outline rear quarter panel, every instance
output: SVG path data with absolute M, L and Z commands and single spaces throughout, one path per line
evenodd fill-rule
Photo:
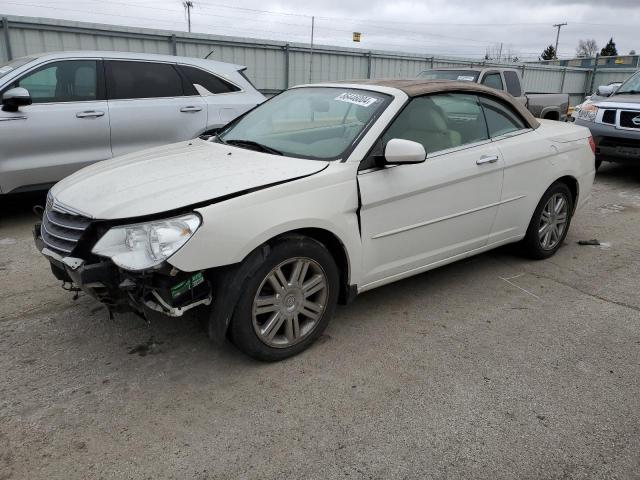
M 542 120 L 539 128 L 530 132 L 497 142 L 505 160 L 505 165 L 502 200 L 513 200 L 500 206 L 490 243 L 504 240 L 521 238 L 525 235 L 529 222 L 538 203 L 549 186 L 562 177 L 570 177 L 578 181 L 578 199 L 576 207 L 582 206 L 589 197 L 595 174 L 595 163 L 593 153 L 588 143 L 589 129 L 571 124 L 546 120 Z

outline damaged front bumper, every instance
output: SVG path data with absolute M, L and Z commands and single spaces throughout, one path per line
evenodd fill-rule
M 95 259 L 89 262 L 83 259 L 70 256 L 65 257 L 47 248 L 41 236 L 41 224 L 35 224 L 33 232 L 35 244 L 39 251 L 48 259 L 54 276 L 61 281 L 85 292 L 105 305 L 111 314 L 116 313 L 133 312 L 145 317 L 150 310 L 172 317 L 180 317 L 187 311 L 198 306 L 212 304 L 212 286 L 204 272 L 183 272 L 166 265 L 154 270 L 139 272 L 131 272 L 123 270 L 107 259 Z

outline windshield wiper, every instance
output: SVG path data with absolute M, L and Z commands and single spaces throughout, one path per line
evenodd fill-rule
M 250 140 L 235 139 L 227 140 L 220 139 L 223 143 L 240 147 L 244 146 L 256 148 L 263 152 L 272 154 L 277 155 L 283 155 L 283 153 L 278 150 L 274 149 L 270 147 L 254 141 Z

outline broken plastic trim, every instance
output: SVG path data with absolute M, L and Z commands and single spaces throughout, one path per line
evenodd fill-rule
M 205 298 L 182 307 L 172 307 L 153 289 L 152 294 L 157 301 L 149 300 L 145 300 L 145 306 L 153 310 L 172 317 L 180 317 L 187 311 L 201 305 L 210 305 L 212 301 L 212 295 L 210 294 Z

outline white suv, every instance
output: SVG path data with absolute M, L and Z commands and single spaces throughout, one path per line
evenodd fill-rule
M 83 51 L 78 52 L 51 53 L 21 58 L 0 66 L 0 95 L 3 101 L 0 116 L 0 194 L 45 188 L 88 164 L 141 149 L 194 138 L 203 133 L 222 126 L 265 100 L 244 75 L 242 66 L 195 58 L 114 52 Z

